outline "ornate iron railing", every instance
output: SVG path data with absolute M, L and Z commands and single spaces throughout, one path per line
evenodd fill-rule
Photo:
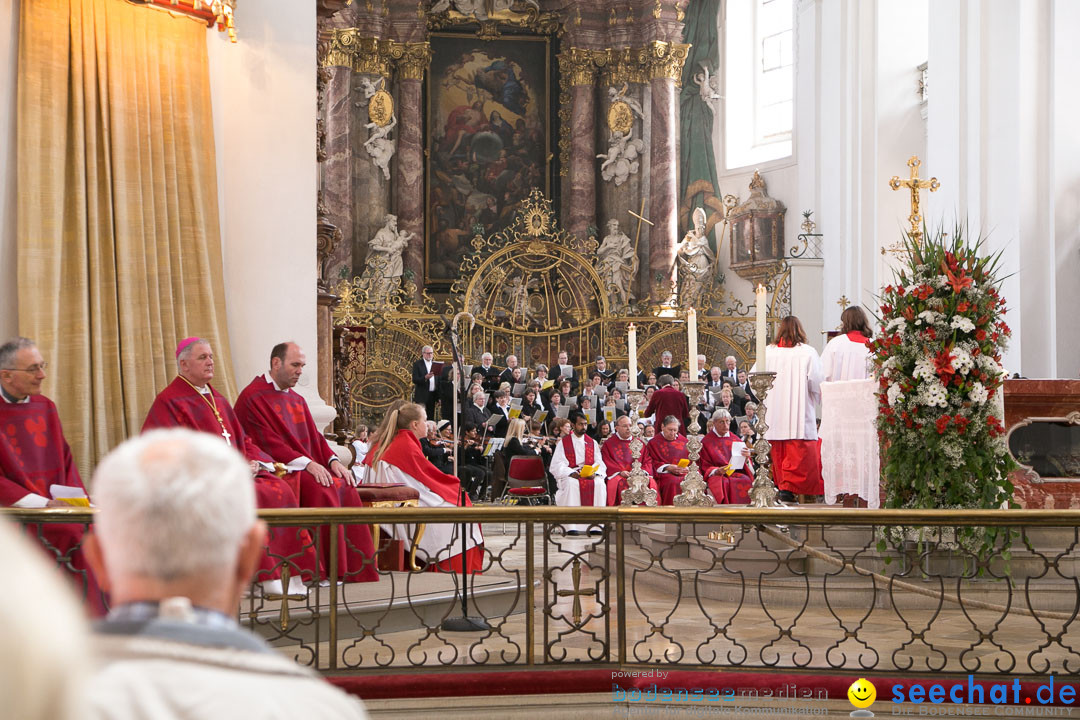
M 491 630 L 464 634 L 442 630 L 442 619 L 460 614 L 459 575 L 381 570 L 379 582 L 313 587 L 307 599 L 283 602 L 252 595 L 239 608 L 238 619 L 298 661 L 328 674 L 428 670 L 450 666 L 494 669 L 549 666 L 733 667 L 742 669 L 852 671 L 860 674 L 922 672 L 1023 676 L 1080 671 L 1080 511 L 908 511 L 820 509 L 544 508 L 480 507 L 260 511 L 271 527 L 306 529 L 318 547 L 323 526 L 334 540 L 345 523 L 425 523 L 480 522 L 487 528 L 483 573 L 469 582 L 469 614 L 485 618 Z M 21 523 L 92 523 L 91 510 L 3 510 Z M 560 523 L 589 524 L 597 535 L 568 536 Z M 330 542 L 330 577 L 339 563 L 336 542 Z

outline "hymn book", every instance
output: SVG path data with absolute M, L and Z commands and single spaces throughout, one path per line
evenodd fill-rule
M 569 405 L 561 405 L 556 408 L 556 418 L 568 418 L 570 407 Z
M 542 411 L 537 411 L 534 415 L 532 419 L 537 422 L 542 423 L 547 419 L 548 415 L 548 411 L 540 410 Z
M 82 489 L 75 487 L 56 484 L 51 484 L 49 490 L 50 494 L 53 499 L 59 500 L 70 506 L 83 507 L 90 507 L 90 503 L 86 494 Z
M 590 478 L 595 474 L 597 467 L 593 465 L 583 465 L 578 473 L 581 478 Z
M 560 377 L 572 378 L 573 374 L 573 367 L 570 365 L 558 365 Z
M 502 449 L 504 442 L 504 438 L 496 438 L 489 440 L 482 457 L 492 457 L 494 453 Z
M 685 458 L 678 460 L 677 466 L 681 468 L 685 468 L 688 467 L 689 463 L 689 459 Z

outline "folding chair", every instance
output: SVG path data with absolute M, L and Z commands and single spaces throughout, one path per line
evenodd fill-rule
M 500 500 L 504 502 L 511 499 L 515 500 L 518 504 L 534 505 L 539 504 L 549 504 L 546 485 L 546 475 L 542 459 L 538 456 L 516 456 L 510 459 L 504 492 Z

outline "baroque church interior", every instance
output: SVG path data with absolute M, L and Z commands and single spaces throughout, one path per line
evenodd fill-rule
M 0 342 L 23 335 L 40 351 L 41 392 L 53 401 L 69 463 L 93 503 L 95 468 L 114 449 L 147 428 L 169 383 L 184 375 L 185 346 L 213 345 L 212 382 L 280 478 L 314 471 L 275 453 L 245 424 L 240 392 L 262 378 L 276 389 L 294 350 L 303 369 L 285 388 L 316 426 L 358 488 L 355 508 L 322 513 L 329 505 L 258 503 L 278 534 L 294 530 L 316 571 L 272 544 L 238 612 L 239 626 L 366 703 L 370 716 L 464 715 L 596 717 L 687 711 L 695 690 L 737 714 L 837 714 L 868 707 L 848 692 L 862 675 L 877 683 L 877 712 L 913 713 L 932 677 L 1010 686 L 1004 701 L 969 699 L 966 715 L 1000 717 L 1014 678 L 1046 715 L 1071 705 L 1064 692 L 1035 695 L 1050 675 L 1073 687 L 1080 659 L 1076 541 L 1080 515 L 1080 139 L 1070 124 L 1079 111 L 1080 3 L 1055 0 L 16 0 L 0 5 Z M 372 437 L 408 400 L 435 426 L 423 455 L 449 422 L 446 474 L 456 485 L 445 492 L 390 461 L 362 463 Z M 505 451 L 521 418 L 520 444 L 537 435 L 541 479 L 518 484 Z M 791 315 L 818 375 L 805 396 L 786 379 Z M 15 523 L 92 523 L 91 511 L 32 508 L 0 496 Z M 588 480 L 606 443 L 629 441 L 623 479 Z M 856 375 L 832 374 L 828 349 L 845 336 L 861 343 Z M 684 415 L 650 414 L 667 369 L 683 395 Z M 584 410 L 586 474 L 558 430 Z M 686 463 L 647 450 L 673 419 Z M 475 372 L 481 399 L 480 441 L 466 439 Z M 716 422 L 727 453 L 711 471 L 703 460 Z M 811 451 L 818 484 L 784 484 Z M 77 561 L 88 605 L 105 597 Z M 865 310 L 867 337 L 840 315 Z M 236 434 L 211 402 L 226 443 Z M 574 473 L 568 495 L 555 455 Z

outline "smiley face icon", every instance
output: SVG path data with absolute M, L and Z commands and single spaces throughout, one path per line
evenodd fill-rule
M 853 706 L 857 708 L 864 709 L 869 707 L 876 701 L 876 688 L 872 683 L 864 678 L 859 678 L 848 688 L 848 697 Z

